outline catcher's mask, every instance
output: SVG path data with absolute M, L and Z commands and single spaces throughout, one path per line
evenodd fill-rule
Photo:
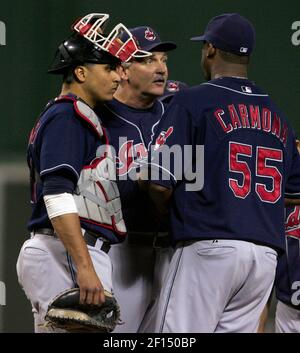
M 72 28 L 101 49 L 106 51 L 118 58 L 123 62 L 127 62 L 132 58 L 138 58 L 151 56 L 150 52 L 141 49 L 133 36 L 126 26 L 120 23 L 115 26 L 107 36 L 104 35 L 104 30 L 106 26 L 109 15 L 93 13 L 85 16 L 74 24 Z
M 74 33 L 58 47 L 54 61 L 48 71 L 49 73 L 58 74 L 63 74 L 68 69 L 84 63 L 92 63 L 116 65 L 122 62 L 128 61 L 133 57 L 142 57 L 151 56 L 150 52 L 140 50 L 129 30 L 121 23 L 115 26 L 108 35 L 103 34 L 109 15 L 105 14 L 89 14 L 74 23 L 72 27 Z M 126 32 L 126 41 L 120 39 Z
M 101 45 L 106 38 L 104 35 L 104 31 L 106 27 L 109 18 L 108 14 L 93 13 L 87 15 L 80 19 L 75 22 L 71 27 L 74 31 L 78 32 L 92 43 Z

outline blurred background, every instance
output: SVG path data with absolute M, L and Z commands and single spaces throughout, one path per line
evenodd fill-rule
M 267 91 L 287 115 L 298 135 L 300 131 L 300 114 L 298 105 L 300 97 L 300 2 L 292 0 L 281 1 L 241 0 L 212 0 L 205 2 L 197 0 L 153 0 L 149 1 L 131 0 L 87 0 L 83 1 L 75 0 L 25 0 L 2 0 L 0 4 L 0 47 L 1 79 L 0 110 L 1 114 L 0 143 L 0 281 L 6 284 L 6 306 L 0 305 L 0 332 L 33 332 L 31 308 L 17 282 L 15 264 L 21 245 L 28 236 L 26 229 L 26 222 L 30 212 L 27 182 L 28 175 L 25 162 L 27 141 L 30 130 L 47 101 L 59 94 L 61 81 L 59 77 L 47 75 L 46 71 L 53 58 L 57 46 L 69 33 L 70 25 L 78 18 L 88 13 L 95 12 L 110 13 L 112 26 L 120 21 L 129 27 L 149 25 L 158 31 L 164 40 L 174 40 L 178 45 L 178 49 L 169 54 L 169 78 L 184 81 L 191 85 L 203 82 L 200 66 L 201 46 L 188 40 L 191 36 L 201 34 L 210 18 L 225 12 L 238 12 L 252 21 L 256 29 L 257 38 L 255 51 L 251 61 L 249 77 Z M 268 323 L 268 331 L 272 331 L 272 316 Z

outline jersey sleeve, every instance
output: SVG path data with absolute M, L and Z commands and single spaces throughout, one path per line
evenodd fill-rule
M 291 199 L 300 199 L 300 156 L 295 143 L 292 143 L 292 159 L 290 171 L 287 180 L 285 188 L 285 197 Z
M 188 160 L 188 156 L 185 152 L 188 146 L 192 146 L 192 119 L 191 114 L 185 106 L 181 102 L 183 97 L 179 100 L 174 98 L 157 127 L 153 142 L 150 148 L 149 159 L 149 163 L 151 174 L 151 182 L 158 184 L 167 188 L 171 188 L 175 186 L 177 182 L 183 179 L 184 175 L 184 168 L 189 164 Z
M 40 174 L 41 178 L 46 175 L 61 170 L 66 170 L 74 175 L 76 181 L 79 179 L 80 172 L 84 164 L 85 142 L 85 130 L 78 119 L 74 115 L 72 110 L 68 110 L 57 113 L 55 117 L 47 124 L 43 130 L 41 138 L 40 159 Z
M 50 195 L 64 193 L 69 193 L 73 194 L 76 187 L 76 185 L 73 181 L 74 179 L 73 174 L 69 175 L 66 170 L 61 170 L 54 172 L 49 174 L 49 173 L 46 174 L 43 179 L 43 195 Z M 65 172 L 64 174 L 62 173 Z

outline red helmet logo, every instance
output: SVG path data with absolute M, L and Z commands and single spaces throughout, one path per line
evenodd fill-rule
M 150 41 L 154 41 L 156 39 L 156 35 L 155 35 L 154 31 L 153 31 L 149 28 L 148 27 L 145 31 L 145 38 Z

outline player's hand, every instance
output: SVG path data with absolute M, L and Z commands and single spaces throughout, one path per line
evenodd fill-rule
M 149 178 L 148 173 L 148 169 L 143 169 L 143 167 L 139 173 L 137 173 L 137 181 L 140 189 L 145 192 L 148 192 L 149 187 L 149 183 L 148 178 Z
M 77 276 L 77 283 L 79 287 L 80 291 L 80 304 L 90 304 L 97 305 L 101 306 L 105 301 L 104 289 L 101 282 L 94 269 L 95 268 L 90 268 L 86 269 L 84 268 L 82 269 L 78 269 Z

